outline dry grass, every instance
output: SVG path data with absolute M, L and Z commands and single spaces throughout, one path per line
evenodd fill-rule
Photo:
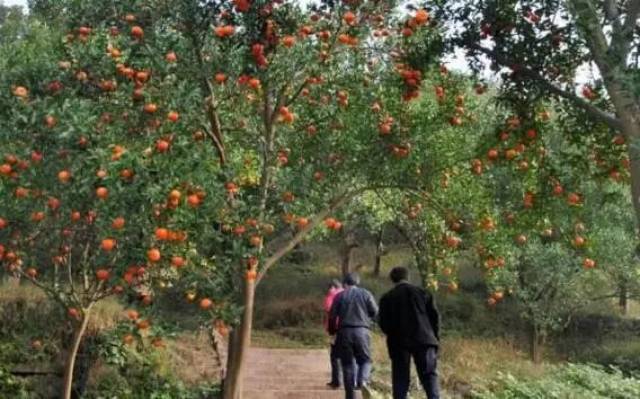
M 221 377 L 221 368 L 208 338 L 204 333 L 184 333 L 167 342 L 167 346 L 164 350 L 166 357 L 165 361 L 168 362 L 168 368 L 174 377 L 187 385 L 196 385 L 219 380 Z

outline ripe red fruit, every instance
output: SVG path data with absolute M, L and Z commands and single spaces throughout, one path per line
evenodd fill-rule
M 104 187 L 100 187 L 96 189 L 96 196 L 101 199 L 106 199 L 108 196 L 108 189 Z
M 168 113 L 167 118 L 169 120 L 172 122 L 176 122 L 178 121 L 180 117 L 179 113 L 175 111 L 172 111 Z
M 109 279 L 110 275 L 109 271 L 105 269 L 98 269 L 96 272 L 96 277 L 98 281 L 105 281 Z
M 586 269 L 592 269 L 596 267 L 596 263 L 593 259 L 589 258 L 584 258 L 583 263 L 583 267 Z
M 156 141 L 156 151 L 160 153 L 164 153 L 168 151 L 170 148 L 170 144 L 167 140 L 161 139 L 160 139 Z
M 578 235 L 574 237 L 573 241 L 573 245 L 576 247 L 583 247 L 586 243 L 586 239 L 583 237 L 579 235 Z
M 183 267 L 186 263 L 186 261 L 183 257 L 179 256 L 173 256 L 171 262 L 172 266 L 179 268 Z
M 120 229 L 124 228 L 126 222 L 124 217 L 118 217 L 114 219 L 112 223 L 112 228 L 116 230 L 120 230 Z
M 451 248 L 457 248 L 461 242 L 461 239 L 457 237 L 453 236 L 447 236 L 445 240 L 446 245 Z
M 282 45 L 288 48 L 290 48 L 294 46 L 296 41 L 296 38 L 293 36 L 285 36 L 282 40 Z
M 187 196 L 187 203 L 193 208 L 199 207 L 201 202 L 201 200 L 199 196 L 195 194 L 194 194 Z
M 489 150 L 487 154 L 488 159 L 493 160 L 494 160 L 498 159 L 499 155 L 499 153 L 497 149 L 492 148 L 492 149 Z
M 139 39 L 143 38 L 144 34 L 144 33 L 143 29 L 139 26 L 133 26 L 131 29 L 131 34 L 134 38 Z
M 344 22 L 349 25 L 352 25 L 356 20 L 356 16 L 353 12 L 349 11 L 348 11 L 344 14 L 343 18 Z
M 223 73 L 216 73 L 215 77 L 214 78 L 216 82 L 216 83 L 221 84 L 225 83 L 226 79 L 227 81 L 227 76 Z
M 80 315 L 80 313 L 77 308 L 75 308 L 71 307 L 73 308 L 68 308 L 67 313 L 67 315 L 71 318 L 78 319 Z
M 26 271 L 27 276 L 33 279 L 35 279 L 36 278 L 38 273 L 36 269 L 34 268 L 28 268 Z
M 177 61 L 177 56 L 175 52 L 171 51 L 165 55 L 165 60 L 170 63 L 173 63 Z

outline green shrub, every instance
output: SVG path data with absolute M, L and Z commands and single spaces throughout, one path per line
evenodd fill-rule
M 18 379 L 11 374 L 4 366 L 0 365 L 0 398 L 25 399 L 30 397 L 23 382 Z
M 493 389 L 489 391 L 476 393 L 474 397 L 478 399 L 570 399 L 577 398 L 604 399 L 636 399 L 640 397 L 640 380 L 624 376 L 620 370 L 613 368 L 607 369 L 601 366 L 580 364 L 568 364 L 551 371 L 546 377 L 536 380 L 518 380 L 510 374 L 501 374 Z

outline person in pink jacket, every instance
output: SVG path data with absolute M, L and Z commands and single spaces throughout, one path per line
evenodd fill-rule
M 324 313 L 323 322 L 325 331 L 329 332 L 329 315 L 334 300 L 337 295 L 344 290 L 340 281 L 334 279 L 330 284 L 328 291 L 324 299 L 323 307 Z M 331 363 L 331 380 L 327 385 L 335 389 L 341 388 L 341 371 L 340 362 L 336 352 L 335 341 L 335 334 L 331 339 L 330 357 Z

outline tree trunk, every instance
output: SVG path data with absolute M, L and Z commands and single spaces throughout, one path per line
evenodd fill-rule
M 381 260 L 384 253 L 383 237 L 384 229 L 385 228 L 381 227 L 378 232 L 376 239 L 376 248 L 374 266 L 374 276 L 379 277 L 381 270 Z
M 628 291 L 626 282 L 621 282 L 619 286 L 619 307 L 622 315 L 626 315 L 628 311 Z
M 341 249 L 341 271 L 343 276 L 345 276 L 351 272 L 352 272 L 352 253 L 355 248 L 358 247 L 358 243 L 356 241 L 355 234 L 352 232 L 347 232 L 344 236 L 344 241 L 343 245 Z
M 245 306 L 241 323 L 233 332 L 229 345 L 228 364 L 227 372 L 224 384 L 224 392 L 223 399 L 242 399 L 242 385 L 244 370 L 244 365 L 246 361 L 246 356 L 251 344 L 251 337 L 253 316 L 255 297 L 255 280 L 246 280 L 245 286 L 244 301 Z
M 530 350 L 531 360 L 536 364 L 541 363 L 542 359 L 543 352 L 543 348 L 545 341 L 545 335 L 541 332 L 537 326 L 533 325 L 531 328 L 530 344 L 531 346 Z
M 82 311 L 82 321 L 77 327 L 74 334 L 72 345 L 66 360 L 65 370 L 64 371 L 63 390 L 62 399 L 72 399 L 73 383 L 73 376 L 77 354 L 88 324 L 90 313 L 90 309 L 88 308 Z

